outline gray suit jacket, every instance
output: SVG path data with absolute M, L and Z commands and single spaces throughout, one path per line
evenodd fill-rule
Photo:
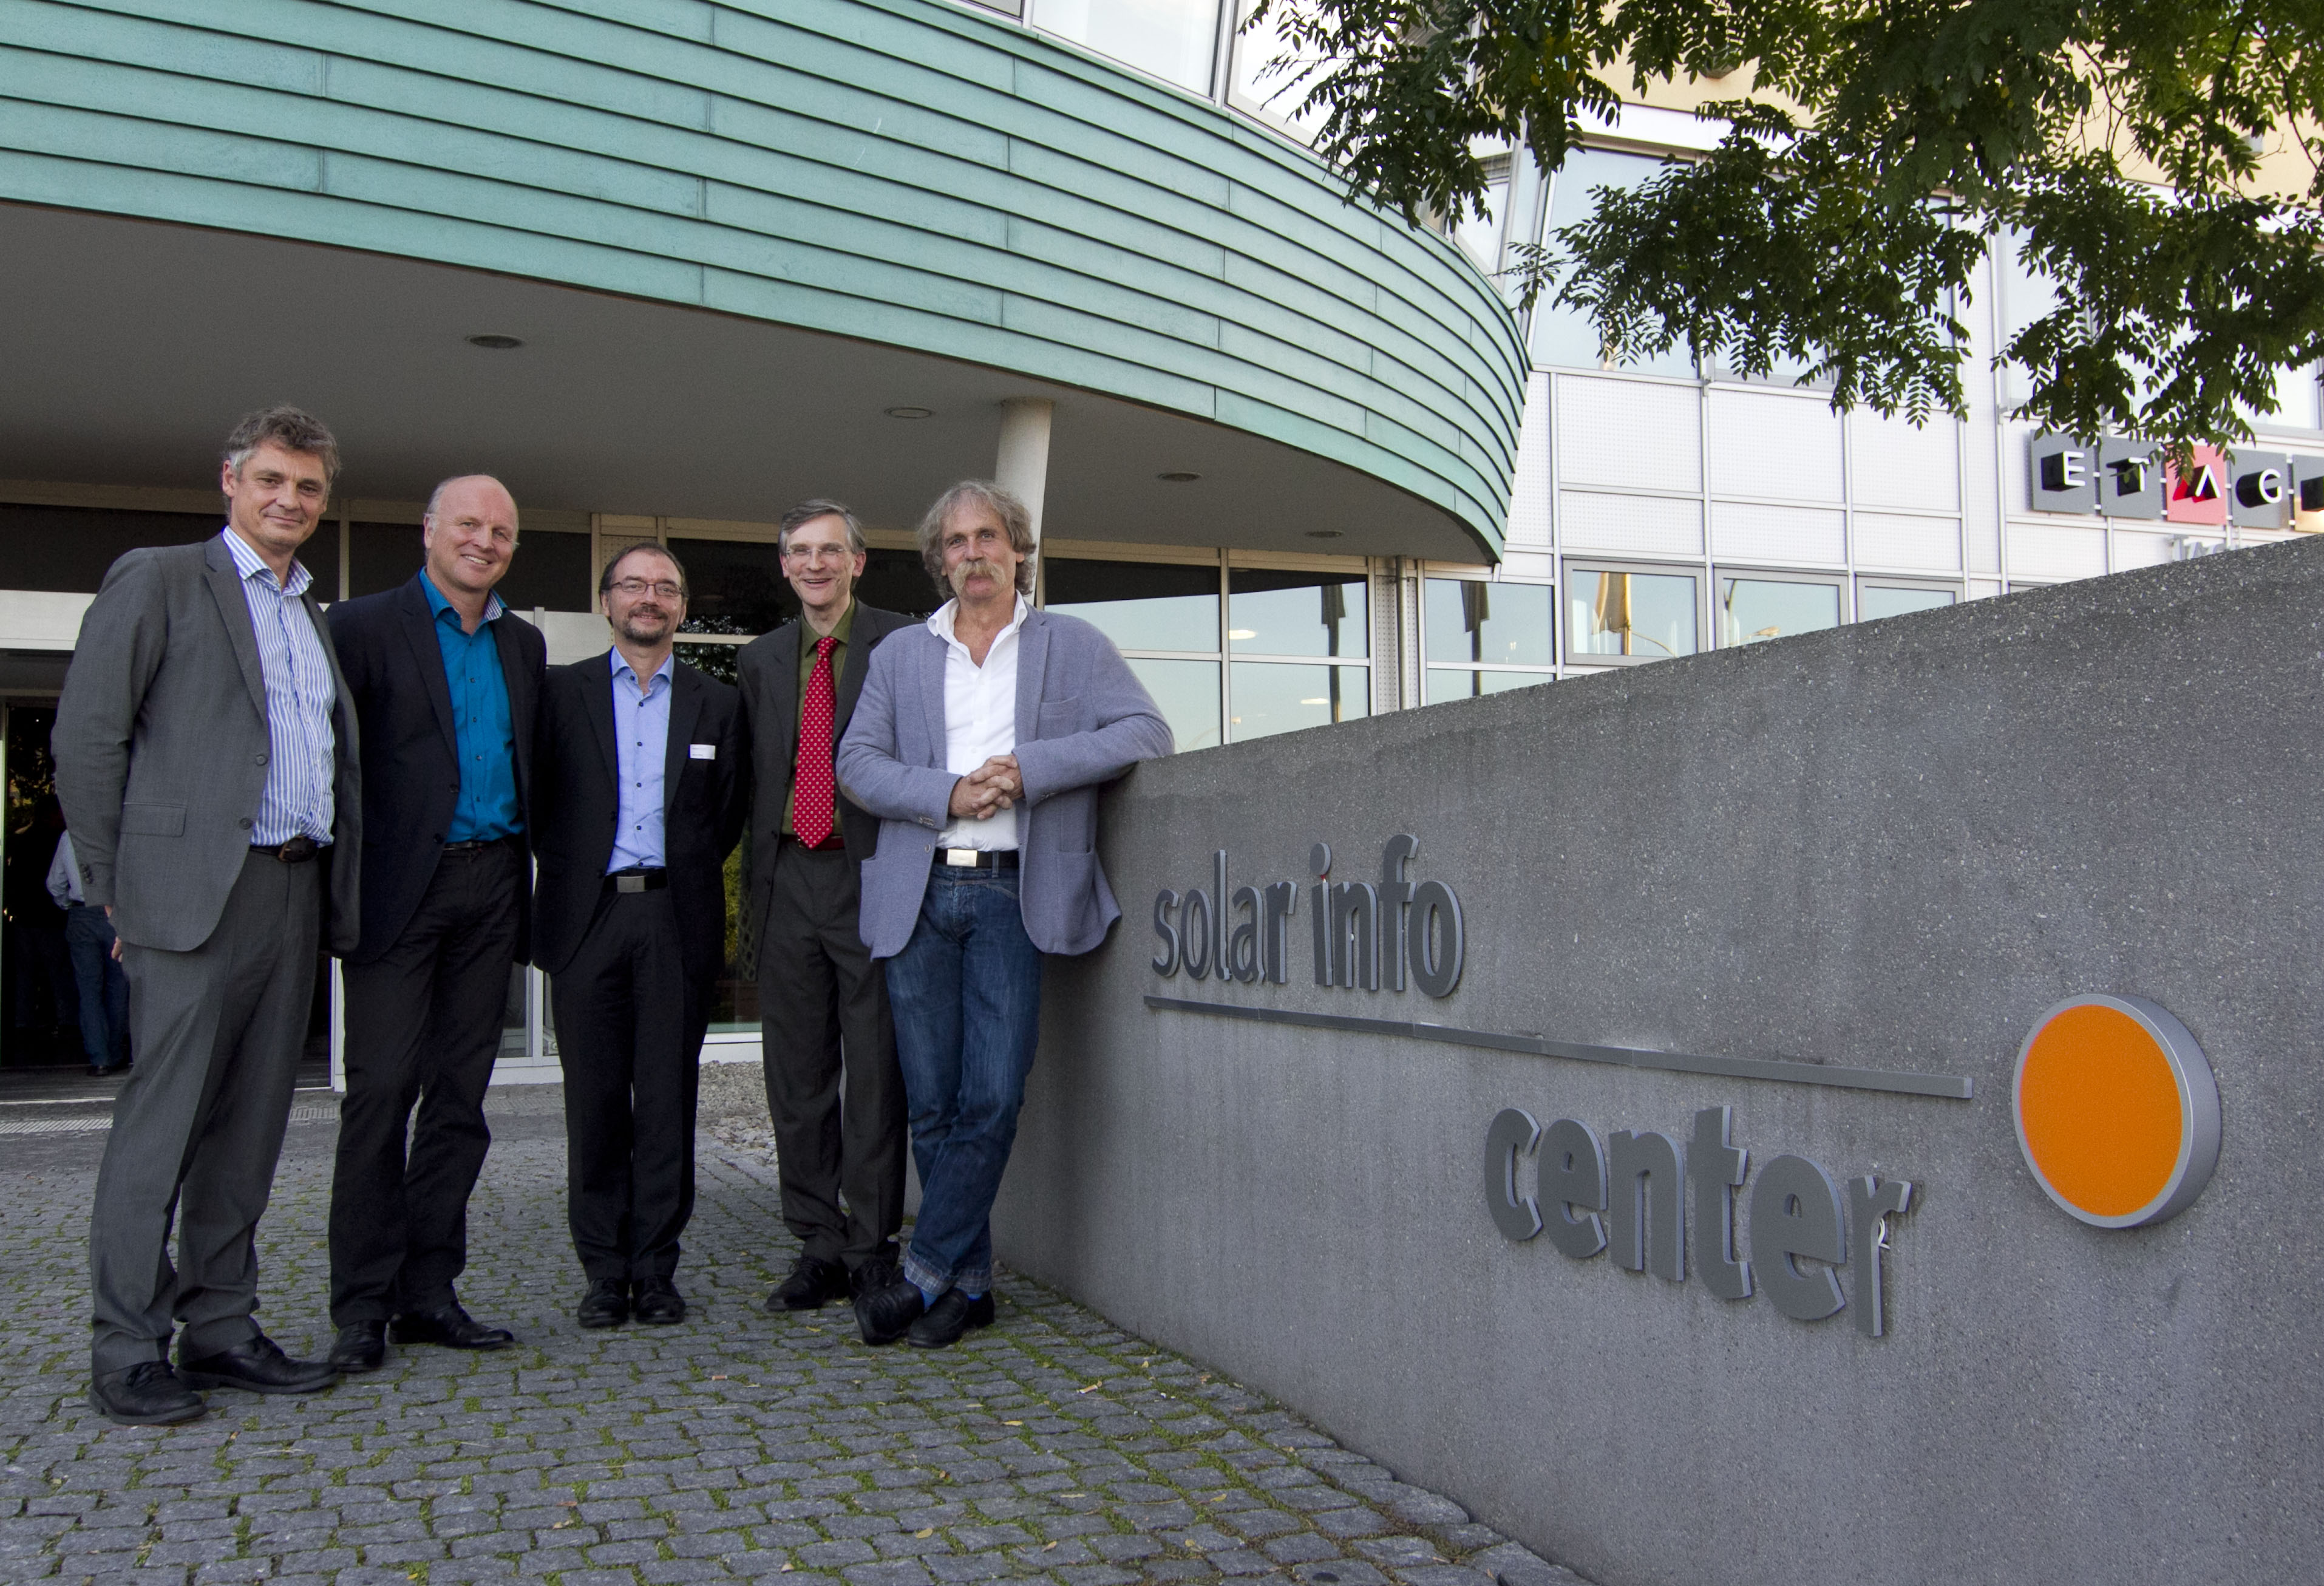
M 1076 618 L 1034 610 L 1019 631 L 1015 754 L 1024 777 L 1019 824 L 1020 911 L 1028 936 L 1043 953 L 1074 955 L 1096 948 L 1120 912 L 1094 852 L 1098 789 L 1140 761 L 1171 753 L 1173 738 L 1157 708 L 1114 647 L 1095 627 Z M 864 689 L 837 755 L 838 779 L 850 799 L 883 819 L 877 853 L 862 866 L 861 935 L 875 959 L 900 953 L 917 926 L 938 834 L 951 821 L 947 807 L 957 776 L 945 767 L 945 642 L 921 622 L 894 632 L 873 651 Z
M 200 544 L 132 550 L 114 563 L 84 620 L 51 729 L 57 789 L 75 845 L 88 902 L 112 907 L 118 936 L 131 945 L 181 953 L 199 946 L 215 930 L 247 853 L 272 746 L 256 636 L 232 556 L 215 536 Z M 333 672 L 336 758 L 334 842 L 328 854 L 327 938 L 334 953 L 352 952 L 358 939 L 361 810 L 356 722 L 328 630 L 310 593 L 305 602 Z

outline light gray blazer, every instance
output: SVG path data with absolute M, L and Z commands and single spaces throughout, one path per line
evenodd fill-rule
M 1076 955 L 1098 946 L 1120 912 L 1094 850 L 1098 789 L 1141 760 L 1171 753 L 1173 738 L 1157 706 L 1110 641 L 1085 621 L 1038 610 L 1028 613 L 1019 632 L 1015 753 L 1024 779 L 1019 815 L 1020 914 L 1030 940 L 1043 953 Z M 952 822 L 947 807 L 957 775 L 945 770 L 945 642 L 921 622 L 892 633 L 872 652 L 869 676 L 835 761 L 839 781 L 852 801 L 882 819 L 878 849 L 862 866 L 860 932 L 873 958 L 893 957 L 908 942 L 919 917 L 938 832 Z
M 214 537 L 198 544 L 130 550 L 113 564 L 83 622 L 51 732 L 56 788 L 74 844 L 88 903 L 112 906 L 116 933 L 130 945 L 180 952 L 198 947 L 214 932 L 247 855 L 271 749 L 263 678 L 254 625 L 231 553 Z M 361 813 L 356 722 L 327 627 L 310 593 L 304 603 L 330 665 L 336 695 L 333 714 L 336 756 L 334 843 L 328 853 L 327 939 L 333 952 L 351 952 L 358 936 Z

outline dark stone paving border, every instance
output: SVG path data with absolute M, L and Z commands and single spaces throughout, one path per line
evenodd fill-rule
M 384 1371 L 308 1399 L 215 1393 L 208 1419 L 177 1430 L 114 1428 L 85 1407 L 84 1216 L 98 1145 L 0 1161 L 0 1239 L 8 1318 L 0 1346 L 0 1580 L 190 1583 L 275 1581 L 379 1586 L 513 1580 L 584 1586 L 765 1578 L 872 1586 L 1036 1580 L 1073 1586 L 1242 1579 L 1360 1586 L 1564 1586 L 1578 1581 L 1231 1381 L 1130 1336 L 1040 1286 L 1004 1275 L 998 1324 L 945 1351 L 863 1348 L 844 1309 L 770 1317 L 760 1304 L 797 1249 L 779 1224 L 771 1157 L 729 1122 L 703 1137 L 698 1208 L 679 1277 L 694 1314 L 678 1328 L 582 1332 L 568 1314 L 581 1286 L 564 1229 L 562 1140 L 539 1123 L 553 1091 L 498 1102 L 500 1133 L 474 1205 L 466 1302 L 478 1315 L 515 1327 L 522 1342 L 500 1355 L 396 1350 Z M 267 1326 L 294 1353 L 326 1344 L 324 1235 L 332 1127 L 294 1130 L 262 1237 Z

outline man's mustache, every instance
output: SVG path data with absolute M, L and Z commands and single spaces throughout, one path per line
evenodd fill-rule
M 994 560 L 983 558 L 971 558 L 956 565 L 951 575 L 951 582 L 956 593 L 963 589 L 967 579 L 981 574 L 1004 583 L 1008 581 L 1008 574 L 1002 565 Z

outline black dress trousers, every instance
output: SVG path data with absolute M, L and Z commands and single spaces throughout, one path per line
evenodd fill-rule
M 332 1322 L 337 1326 L 437 1309 L 456 1298 L 455 1284 L 466 1263 L 466 1205 L 491 1142 L 482 1104 L 501 1043 L 519 924 L 525 860 L 519 842 L 445 852 L 409 925 L 389 951 L 369 963 L 344 964 L 346 1077 L 329 1226 Z
M 708 988 L 689 984 L 682 962 L 677 915 L 668 890 L 622 893 L 608 881 L 584 936 L 564 969 L 551 976 L 551 1000 L 565 1091 L 568 1160 L 568 1218 L 576 1250 L 588 1277 L 640 1280 L 673 1276 L 694 1200 L 694 1148 L 700 1051 L 707 1026 Z
M 786 839 L 777 854 L 765 909 L 758 969 L 765 1082 L 777 1145 L 781 1211 L 786 1225 L 811 1255 L 856 1269 L 867 1259 L 895 1261 L 905 1194 L 906 1105 L 883 967 L 872 961 L 859 935 L 858 866 L 843 850 L 809 850 Z

